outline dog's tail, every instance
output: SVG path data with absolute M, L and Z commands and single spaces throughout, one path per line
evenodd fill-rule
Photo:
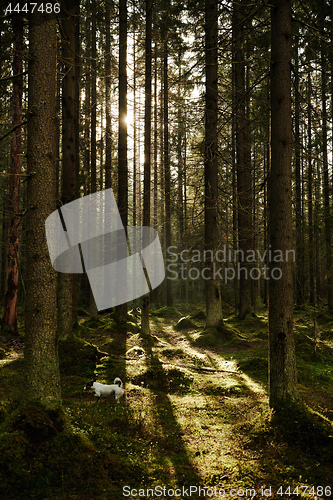
M 123 388 L 123 384 L 120 378 L 118 377 L 117 376 L 114 380 L 114 384 L 116 384 L 121 388 Z

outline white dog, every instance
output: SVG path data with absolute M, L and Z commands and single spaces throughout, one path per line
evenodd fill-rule
M 120 378 L 116 377 L 114 380 L 114 384 L 110 385 L 103 384 L 96 382 L 96 378 L 86 384 L 83 390 L 87 390 L 91 388 L 95 391 L 96 402 L 99 401 L 100 397 L 106 398 L 107 397 L 114 393 L 116 402 L 119 403 L 120 398 L 125 395 L 125 391 L 123 388 L 123 384 Z

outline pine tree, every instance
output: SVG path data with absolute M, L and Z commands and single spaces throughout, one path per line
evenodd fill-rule
M 205 265 L 209 270 L 209 274 L 208 278 L 205 282 L 206 304 L 206 326 L 216 326 L 222 321 L 222 312 L 220 288 L 220 284 L 218 279 L 214 278 L 214 270 L 215 256 L 218 249 L 219 241 L 218 214 L 217 206 L 218 196 L 218 158 L 217 154 L 218 140 L 218 65 L 218 25 L 217 0 L 206 0 L 205 5 L 205 70 L 206 74 L 205 101 L 205 187 L 205 249 L 212 252 L 213 258 L 209 258 Z
M 274 0 L 271 9 L 271 162 L 270 195 L 269 203 L 270 213 L 270 237 L 271 251 L 273 256 L 278 252 L 282 252 L 283 262 L 270 262 L 271 270 L 275 269 L 274 276 L 270 275 L 269 288 L 269 397 L 271 407 L 277 409 L 290 400 L 298 397 L 296 370 L 296 363 L 293 330 L 293 266 L 292 257 L 286 253 L 293 249 L 292 220 L 291 151 L 292 135 L 291 102 L 291 58 L 292 42 L 291 19 L 291 0 Z
M 25 395 L 28 400 L 37 400 L 48 409 L 58 409 L 61 403 L 60 381 L 57 351 L 56 330 L 57 300 L 56 290 L 57 278 L 50 261 L 45 234 L 45 220 L 56 208 L 56 97 L 57 21 L 53 14 L 43 14 L 37 11 L 30 15 L 29 24 L 29 108 L 28 141 L 28 172 L 26 230 L 26 264 L 25 347 L 26 378 Z
M 22 75 L 23 67 L 23 18 L 22 14 L 15 14 L 12 19 L 12 23 L 14 36 L 13 51 L 13 70 L 14 78 L 13 83 L 12 106 L 12 120 L 13 130 L 11 137 L 10 174 L 9 197 L 9 216 L 8 225 L 7 258 L 5 291 L 4 304 L 4 310 L 1 328 L 10 332 L 17 334 L 17 295 L 19 271 L 19 262 L 18 264 L 19 252 L 20 218 L 20 185 L 21 163 L 22 109 L 22 93 L 23 79 Z

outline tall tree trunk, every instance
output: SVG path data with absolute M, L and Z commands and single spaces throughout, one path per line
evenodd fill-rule
M 80 91 L 81 73 L 81 66 L 82 62 L 81 57 L 80 24 L 80 2 L 75 2 L 75 55 L 74 59 L 75 63 L 75 116 L 74 120 L 75 124 L 75 130 L 76 142 L 75 140 L 76 150 L 75 155 L 77 160 L 75 176 L 76 190 L 76 197 L 79 197 L 79 186 L 80 164 L 80 127 L 81 105 Z M 72 313 L 72 324 L 77 326 L 78 320 L 78 298 L 80 274 L 73 274 L 73 290 Z
M 45 235 L 45 220 L 56 208 L 56 86 L 57 24 L 55 16 L 51 14 L 42 15 L 37 11 L 30 15 L 29 24 L 29 107 L 28 140 L 28 170 L 26 232 L 26 295 L 25 318 L 25 350 L 26 376 L 25 395 L 28 400 L 39 400 L 42 405 L 49 409 L 58 409 L 61 403 L 60 380 L 57 350 L 56 329 L 57 302 L 56 287 L 57 281 L 55 272 L 52 268 Z
M 309 70 L 308 75 L 307 94 L 308 92 L 307 119 L 307 144 L 308 166 L 308 239 L 309 243 L 308 247 L 309 267 L 309 278 L 310 294 L 309 299 L 311 304 L 315 304 L 315 284 L 314 271 L 315 255 L 314 246 L 313 223 L 313 177 L 312 146 L 312 121 L 311 98 L 311 74 Z
M 138 190 L 140 190 L 140 175 L 138 175 L 140 169 L 138 169 L 137 154 L 137 47 L 136 34 L 134 30 L 133 39 L 133 216 L 132 220 L 133 226 L 137 226 L 137 221 L 139 209 L 138 198 Z
M 217 263 L 215 258 L 219 243 L 218 212 L 218 133 L 218 23 L 217 0 L 205 0 L 205 71 L 206 75 L 205 90 L 206 95 L 205 102 L 205 157 L 204 161 L 205 177 L 205 249 L 212 252 L 213 259 L 208 259 L 204 266 L 208 268 L 208 274 L 205 282 L 206 304 L 206 326 L 217 326 L 222 320 L 222 310 L 219 280 L 214 275 L 214 269 Z
M 143 226 L 150 226 L 150 221 L 151 173 L 151 117 L 152 85 L 152 4 L 152 0 L 146 0 L 146 29 L 145 52 L 145 125 L 144 148 L 144 181 L 143 204 Z M 143 298 L 143 305 L 141 321 L 141 332 L 145 334 L 150 334 L 149 319 L 149 310 L 150 294 L 148 293 Z M 148 278 L 147 272 L 145 277 Z
M 177 210 L 178 214 L 178 223 L 179 233 L 178 240 L 181 246 L 185 245 L 184 236 L 184 215 L 183 184 L 183 170 L 184 170 L 182 149 L 183 145 L 184 127 L 183 111 L 185 108 L 185 101 L 182 97 L 182 90 L 181 86 L 182 70 L 181 50 L 179 48 L 178 59 L 179 57 L 178 78 L 179 79 L 177 93 L 178 106 L 177 113 L 177 188 L 178 194 L 177 198 L 178 204 Z M 183 301 L 185 297 L 185 289 L 187 280 L 180 280 L 179 289 L 179 299 Z
M 108 189 L 112 187 L 112 179 L 111 175 L 112 169 L 112 133 L 111 110 L 111 38 L 110 34 L 111 12 L 111 8 L 110 3 L 108 0 L 106 3 L 106 13 L 105 17 L 106 27 L 106 36 L 105 59 L 105 68 L 106 76 L 105 80 L 106 110 L 106 152 L 105 175 L 105 189 Z
M 301 189 L 301 162 L 300 155 L 301 151 L 300 136 L 300 106 L 299 83 L 299 73 L 298 40 L 298 36 L 296 33 L 295 54 L 295 64 L 294 68 L 295 78 L 295 205 L 296 227 L 296 304 L 299 306 L 303 305 L 304 301 L 304 250 L 302 244 L 303 243 L 302 230 Z
M 154 203 L 154 215 L 153 217 L 154 221 L 153 226 L 157 230 L 158 224 L 158 164 L 157 160 L 158 156 L 158 109 L 157 86 L 157 69 L 158 63 L 157 48 L 157 44 L 155 41 L 154 50 L 154 129 L 153 152 L 154 176 L 154 197 L 153 195 Z
M 316 151 L 317 160 L 316 161 L 316 171 L 315 194 L 314 227 L 315 253 L 315 272 L 316 276 L 315 285 L 315 289 L 316 295 L 315 304 L 321 302 L 323 298 L 322 273 L 322 251 L 320 243 L 322 215 L 322 205 L 321 201 L 322 199 L 321 195 L 322 191 L 321 172 L 319 159 L 319 151 Z
M 270 241 L 273 258 L 281 251 L 283 256 L 283 262 L 271 262 L 271 272 L 269 284 L 269 396 L 270 406 L 275 409 L 279 409 L 286 402 L 298 397 L 295 352 L 293 329 L 293 263 L 288 251 L 292 251 L 293 246 L 292 223 L 291 153 L 292 135 L 291 102 L 291 58 L 292 42 L 291 19 L 291 0 L 273 0 L 271 11 L 271 161 L 271 171 L 269 201 L 270 215 Z
M 330 194 L 331 188 L 329 180 L 329 173 L 327 148 L 328 144 L 327 137 L 327 112 L 326 105 L 327 67 L 326 60 L 327 56 L 322 47 L 321 59 L 322 57 L 322 77 L 321 81 L 322 103 L 322 144 L 323 166 L 324 194 L 324 212 L 325 232 L 326 254 L 326 268 L 327 280 L 326 284 L 327 290 L 327 300 L 329 309 L 333 310 L 333 285 L 332 262 L 332 249 L 331 247 L 332 235 L 330 207 Z
M 171 179 L 170 168 L 169 145 L 169 97 L 168 66 L 168 41 L 166 35 L 165 36 L 163 50 L 163 101 L 164 107 L 163 111 L 164 151 L 164 174 L 165 182 L 164 180 L 165 196 L 165 244 L 167 250 L 171 245 Z M 171 283 L 171 280 L 166 279 L 166 302 L 167 306 L 171 306 L 173 302 Z
M 76 98 L 76 71 L 75 56 L 76 0 L 67 0 L 63 3 L 62 18 L 62 31 L 64 38 L 62 48 L 63 75 L 62 84 L 62 183 L 61 202 L 63 206 L 77 198 L 77 182 L 78 160 L 77 153 L 78 129 L 76 125 L 77 115 L 75 108 Z M 58 273 L 58 321 L 57 326 L 58 338 L 67 338 L 73 334 L 73 305 L 74 283 L 74 274 Z
M 252 233 L 251 196 L 252 190 L 249 157 L 249 140 L 248 121 L 246 115 L 246 103 L 247 97 L 245 86 L 245 65 L 243 43 L 243 27 L 245 19 L 244 5 L 238 2 L 234 2 L 233 9 L 233 24 L 234 54 L 235 87 L 234 98 L 234 110 L 236 121 L 237 186 L 238 208 L 238 231 L 239 259 L 237 273 L 237 277 L 239 280 L 239 311 L 238 315 L 241 320 L 248 314 L 252 314 L 251 279 L 250 275 L 251 265 L 246 259 L 247 253 L 252 247 Z
M 128 223 L 128 176 L 127 153 L 127 5 L 126 0 L 120 0 L 119 3 L 119 127 L 118 150 L 118 207 L 123 225 L 126 231 Z M 116 317 L 118 322 L 125 325 L 127 321 L 127 303 L 116 306 Z
M 17 295 L 19 271 L 18 265 L 19 249 L 20 219 L 20 179 L 21 169 L 22 103 L 22 93 L 23 79 L 22 75 L 23 65 L 22 61 L 23 43 L 23 16 L 20 14 L 15 14 L 12 18 L 12 24 L 14 37 L 13 50 L 13 73 L 14 77 L 13 82 L 12 105 L 12 124 L 15 129 L 12 133 L 11 140 L 10 173 L 9 196 L 9 205 L 7 210 L 9 210 L 8 227 L 6 278 L 5 285 L 4 310 L 1 328 L 6 331 L 17 334 Z
M 95 193 L 97 190 L 97 138 L 96 140 L 97 128 L 97 51 L 96 28 L 96 0 L 92 0 L 92 13 L 91 36 L 91 154 L 90 177 L 90 193 Z M 95 300 L 91 290 L 90 291 L 90 315 L 91 319 L 98 320 L 98 312 Z M 100 285 L 104 287 L 104 284 Z

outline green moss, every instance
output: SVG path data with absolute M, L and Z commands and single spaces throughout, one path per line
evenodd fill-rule
M 198 310 L 198 311 L 190 316 L 191 319 L 200 320 L 204 320 L 206 319 L 206 315 L 204 311 L 200 310 Z
M 263 372 L 261 371 L 267 372 L 268 370 L 268 359 L 262 357 L 254 356 L 252 357 L 243 359 L 238 362 L 239 369 L 246 372 Z
M 210 328 L 196 335 L 194 338 L 193 344 L 197 346 L 203 347 L 207 346 L 209 347 L 213 347 L 217 346 L 218 342 L 218 336 L 217 329 L 215 328 Z
M 214 396 L 231 397 L 231 396 L 238 397 L 242 397 L 248 395 L 250 391 L 247 385 L 233 381 L 231 382 L 214 383 L 210 382 L 206 383 L 204 387 L 205 394 Z
M 178 331 L 187 329 L 191 329 L 196 328 L 196 326 L 191 320 L 188 316 L 187 317 L 183 317 L 178 321 L 174 327 L 175 330 Z
M 332 422 L 300 402 L 291 401 L 285 403 L 276 409 L 273 415 L 271 423 L 283 439 L 289 443 L 293 443 L 307 453 L 312 453 L 326 461 L 333 462 L 333 427 Z
M 152 309 L 150 313 L 152 316 L 156 316 L 162 318 L 179 318 L 183 315 L 173 306 L 166 306 L 156 309 Z

